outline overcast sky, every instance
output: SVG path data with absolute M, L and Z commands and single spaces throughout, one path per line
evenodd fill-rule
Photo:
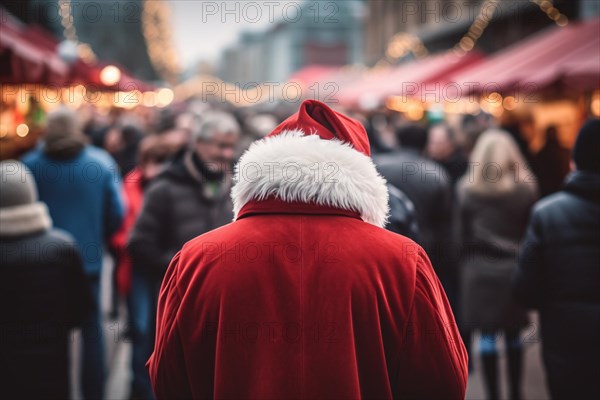
M 248 31 L 265 30 L 283 18 L 296 19 L 297 7 L 301 2 L 300 0 L 266 1 L 248 1 L 177 0 L 169 2 L 173 10 L 172 17 L 174 40 L 185 68 L 200 60 L 216 61 L 224 48 L 236 41 L 241 31 Z

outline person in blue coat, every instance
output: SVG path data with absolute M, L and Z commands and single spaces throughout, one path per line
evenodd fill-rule
M 23 156 L 22 161 L 32 172 L 38 187 L 40 200 L 46 203 L 55 226 L 68 232 L 75 238 L 77 246 L 83 258 L 84 270 L 92 290 L 95 305 L 83 324 L 82 333 L 83 339 L 82 388 L 85 399 L 102 398 L 105 375 L 104 343 L 101 325 L 100 298 L 100 279 L 103 260 L 103 248 L 108 238 L 118 230 L 123 218 L 125 205 L 121 197 L 121 183 L 116 163 L 106 151 L 87 144 L 86 138 L 81 132 L 78 118 L 74 112 L 66 108 L 59 108 L 48 115 L 47 126 L 44 139 L 36 148 Z

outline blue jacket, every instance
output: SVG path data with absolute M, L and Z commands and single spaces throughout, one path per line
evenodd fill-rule
M 109 237 L 118 230 L 123 219 L 125 206 L 121 194 L 121 181 L 116 163 L 107 152 L 92 146 L 85 146 L 79 154 L 72 158 L 64 160 L 51 158 L 45 155 L 43 144 L 23 156 L 22 160 L 31 170 L 37 183 L 40 200 L 46 203 L 55 226 L 71 233 L 74 237 L 84 260 L 84 268 L 87 275 L 98 276 L 101 270 L 103 258 L 103 247 Z

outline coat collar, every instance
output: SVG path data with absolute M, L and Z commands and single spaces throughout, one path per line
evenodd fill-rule
M 596 202 L 600 202 L 600 174 L 588 171 L 577 170 L 568 175 L 566 179 L 565 178 L 564 190 L 586 199 Z
M 328 215 L 345 216 L 362 220 L 360 213 L 356 211 L 346 210 L 336 207 L 321 205 L 314 203 L 305 203 L 296 201 L 292 202 L 288 202 L 274 197 L 270 197 L 263 200 L 254 200 L 250 201 L 244 205 L 238 214 L 237 220 L 254 215 L 261 214 L 292 214 L 315 215 Z

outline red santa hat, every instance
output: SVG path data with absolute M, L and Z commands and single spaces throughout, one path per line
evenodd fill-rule
M 340 113 L 333 110 L 323 102 L 312 100 L 307 100 L 302 103 L 298 112 L 291 116 L 283 122 L 270 133 L 267 137 L 272 137 L 288 131 L 300 130 L 309 134 L 315 134 L 325 140 L 337 139 L 343 142 L 350 144 L 353 148 L 370 157 L 370 147 L 367 134 L 361 123 Z
M 235 219 L 244 205 L 253 200 L 263 200 L 272 196 L 290 203 L 297 202 L 314 203 L 359 212 L 364 221 L 381 227 L 386 224 L 388 213 L 388 193 L 385 179 L 379 175 L 370 157 L 369 141 L 364 128 L 359 122 L 333 110 L 320 101 L 306 100 L 300 107 L 299 111 L 287 119 L 263 139 L 253 143 L 240 159 L 236 167 L 236 182 L 231 191 Z

